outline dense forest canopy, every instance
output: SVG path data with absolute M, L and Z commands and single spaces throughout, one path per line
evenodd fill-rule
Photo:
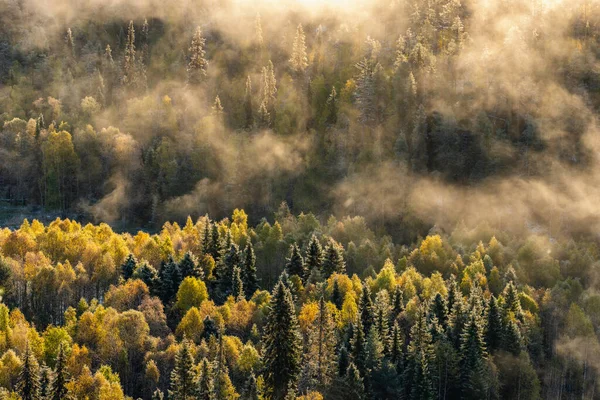
M 368 0 L 346 1 L 142 0 L 0 0 L 0 225 L 0 296 L 0 399 L 46 400 L 73 399 L 333 400 L 410 399 L 600 399 L 599 188 L 600 2 L 591 0 Z

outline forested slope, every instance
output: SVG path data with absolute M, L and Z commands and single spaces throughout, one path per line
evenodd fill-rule
M 359 217 L 321 223 L 311 215 L 294 216 L 281 210 L 275 222 L 248 227 L 246 213 L 236 209 L 231 220 L 214 221 L 204 217 L 184 225 L 166 224 L 159 234 L 116 234 L 106 224 L 82 226 L 70 220 L 56 220 L 48 226 L 27 221 L 16 231 L 0 231 L 2 303 L 0 307 L 0 385 L 8 398 L 38 399 L 71 397 L 81 399 L 163 398 L 242 399 L 272 398 L 333 399 L 485 399 L 594 398 L 596 394 L 600 319 L 600 297 L 593 286 L 599 249 L 594 243 L 552 242 L 538 235 L 523 242 L 500 232 L 496 238 L 461 229 L 444 236 L 433 234 L 408 247 L 396 245 L 387 237 L 376 236 Z

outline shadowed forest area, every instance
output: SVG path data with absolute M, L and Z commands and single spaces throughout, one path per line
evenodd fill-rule
M 368 0 L 344 1 L 145 0 L 0 0 L 0 224 L 0 371 L 0 398 L 29 400 L 90 399 L 248 400 L 495 399 L 600 399 L 600 297 L 598 276 L 600 253 L 600 126 L 600 3 L 592 0 Z

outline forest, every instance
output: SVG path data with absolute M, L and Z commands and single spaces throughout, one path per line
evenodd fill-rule
M 169 400 L 600 399 L 600 201 L 600 2 L 593 0 L 173 0 L 0 0 L 0 399 L 49 400 L 165 399 Z

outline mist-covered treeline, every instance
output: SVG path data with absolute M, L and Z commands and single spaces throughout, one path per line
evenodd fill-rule
M 600 296 L 596 290 L 598 245 L 590 242 L 557 243 L 540 234 L 525 241 L 498 230 L 495 237 L 462 227 L 448 235 L 432 233 L 411 246 L 402 246 L 373 232 L 361 217 L 321 222 L 311 214 L 294 215 L 283 205 L 273 221 L 250 226 L 246 212 L 236 209 L 230 220 L 188 219 L 184 226 L 167 222 L 159 233 L 116 233 L 106 224 L 84 226 L 74 221 L 58 219 L 48 225 L 25 221 L 18 230 L 0 229 L 0 290 L 0 396 L 9 399 L 228 399 L 353 399 L 597 399 L 599 358 Z
M 233 207 L 243 207 L 257 215 L 269 215 L 285 199 L 293 210 L 362 215 L 407 242 L 434 224 L 450 230 L 461 220 L 471 226 L 481 222 L 522 231 L 538 225 L 554 233 L 590 231 L 598 227 L 598 206 L 588 199 L 599 194 L 597 170 L 598 53 L 599 11 L 596 1 L 475 1 L 437 0 L 377 1 L 327 6 L 289 2 L 125 2 L 21 1 L 3 0 L 0 25 L 0 91 L 2 199 L 18 205 L 40 205 L 45 209 L 84 214 L 97 220 L 159 226 L 165 219 L 183 220 L 187 214 L 225 216 Z

